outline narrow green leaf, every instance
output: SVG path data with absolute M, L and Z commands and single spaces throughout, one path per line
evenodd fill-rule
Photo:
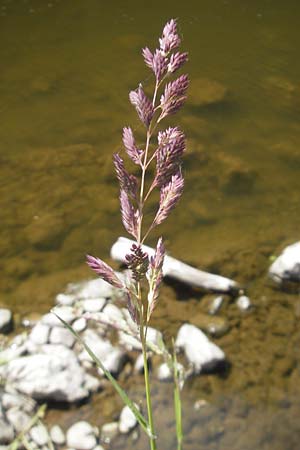
M 152 434 L 151 434 L 148 422 L 135 405 L 130 399 L 126 393 L 121 387 L 116 380 L 112 375 L 104 366 L 98 357 L 94 353 L 91 349 L 84 341 L 78 333 L 67 323 L 52 310 L 52 312 L 76 338 L 78 342 L 80 342 L 97 366 L 101 369 L 112 384 L 116 391 L 122 399 L 125 404 L 129 407 L 135 416 L 141 426 L 146 433 L 150 438 L 153 438 Z
M 174 381 L 174 402 L 175 416 L 176 426 L 177 446 L 177 450 L 181 450 L 182 448 L 183 433 L 182 430 L 182 409 L 180 393 L 180 386 L 178 369 L 177 364 L 177 360 L 174 342 L 173 343 L 173 359 Z

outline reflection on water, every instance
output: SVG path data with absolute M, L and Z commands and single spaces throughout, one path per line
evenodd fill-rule
M 124 2 L 105 3 L 94 0 L 82 2 L 0 0 L 0 112 L 1 210 L 0 233 L 1 272 L 1 301 L 22 315 L 31 311 L 44 311 L 51 305 L 53 296 L 68 282 L 88 276 L 82 257 L 88 252 L 108 258 L 109 246 L 122 231 L 118 211 L 117 188 L 112 169 L 111 154 L 119 149 L 122 126 L 128 124 L 139 127 L 135 115 L 128 102 L 128 92 L 142 79 L 147 89 L 152 80 L 142 63 L 140 48 L 145 45 L 154 46 L 156 37 L 166 19 L 178 16 L 184 45 L 191 55 L 188 70 L 192 81 L 189 102 L 178 120 L 188 136 L 189 147 L 185 165 L 186 187 L 184 199 L 162 230 L 168 241 L 168 250 L 195 265 L 235 278 L 246 285 L 256 309 L 244 318 L 231 303 L 221 313 L 230 323 L 230 332 L 218 340 L 232 363 L 232 369 L 225 379 L 214 376 L 202 377 L 187 387 L 185 403 L 188 411 L 191 398 L 206 397 L 212 404 L 209 408 L 187 415 L 187 449 L 198 449 L 200 444 L 209 449 L 297 449 L 300 431 L 297 422 L 300 407 L 298 361 L 299 335 L 295 310 L 299 297 L 274 291 L 266 284 L 265 275 L 270 256 L 282 245 L 299 239 L 300 161 L 299 143 L 300 77 L 298 22 L 299 7 L 295 2 L 257 1 L 247 2 L 208 0 L 188 4 L 152 1 L 151 8 L 135 1 L 126 6 Z M 156 321 L 165 329 L 167 316 L 175 333 L 184 312 L 186 320 L 203 307 L 199 301 L 176 302 L 174 290 L 166 287 L 167 298 Z M 165 435 L 164 449 L 173 445 Z

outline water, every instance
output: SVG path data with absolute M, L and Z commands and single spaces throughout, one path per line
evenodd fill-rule
M 222 377 L 206 376 L 193 381 L 185 390 L 187 449 L 194 450 L 203 445 L 207 449 L 297 449 L 299 438 L 299 333 L 297 310 L 299 296 L 275 291 L 269 286 L 265 276 L 271 257 L 284 245 L 299 239 L 300 161 L 299 143 L 300 75 L 298 18 L 300 11 L 297 2 L 261 1 L 244 2 L 232 1 L 151 2 L 148 6 L 140 3 L 85 1 L 0 1 L 0 112 L 1 210 L 0 233 L 1 272 L 1 302 L 11 307 L 20 317 L 33 311 L 44 312 L 52 305 L 53 297 L 68 282 L 81 279 L 90 275 L 84 264 L 84 253 L 91 253 L 109 260 L 109 248 L 116 238 L 123 233 L 118 212 L 117 188 L 111 162 L 112 153 L 120 149 L 121 127 L 130 124 L 143 136 L 134 112 L 128 101 L 128 92 L 142 80 L 147 89 L 151 88 L 151 78 L 140 57 L 140 48 L 146 45 L 154 47 L 163 24 L 169 17 L 178 17 L 184 48 L 189 51 L 190 59 L 187 68 L 191 81 L 190 100 L 176 121 L 185 129 L 189 142 L 185 165 L 186 191 L 181 203 L 160 231 L 167 237 L 168 250 L 174 255 L 197 266 L 234 278 L 246 286 L 255 306 L 251 314 L 242 316 L 234 304 L 228 303 L 221 313 L 230 323 L 230 333 L 217 340 L 232 364 L 229 373 Z M 175 333 L 181 321 L 191 319 L 196 311 L 205 311 L 205 301 L 194 293 L 178 292 L 166 285 L 155 322 L 170 335 Z M 195 398 L 206 398 L 212 405 L 207 409 L 192 413 L 190 405 Z M 157 387 L 157 407 L 168 408 L 166 394 Z M 163 434 L 163 447 L 167 449 L 173 446 L 169 432 Z M 102 418 L 87 406 L 85 414 L 101 422 Z M 170 414 L 166 414 L 166 431 L 171 423 Z

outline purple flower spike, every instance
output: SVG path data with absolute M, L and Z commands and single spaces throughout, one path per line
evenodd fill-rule
M 146 48 L 142 49 L 142 54 L 144 58 L 145 63 L 148 67 L 152 69 L 153 67 L 153 55 L 149 48 L 148 47 L 144 47 Z
M 165 249 L 162 238 L 160 237 L 157 243 L 156 250 L 154 256 L 150 260 L 150 265 L 149 272 L 147 276 L 149 282 L 148 305 L 147 320 L 149 321 L 151 315 L 156 305 L 158 296 L 159 287 L 161 283 L 163 276 L 163 271 L 162 271 L 165 254 Z
M 158 210 L 152 225 L 159 225 L 167 218 L 171 211 L 175 207 L 179 200 L 183 192 L 184 184 L 184 180 L 180 172 L 175 175 L 173 175 L 170 182 L 162 187 L 160 193 L 160 202 Z
M 123 159 L 121 158 L 119 154 L 114 154 L 113 158 L 116 174 L 120 184 L 120 188 L 124 190 L 128 195 L 135 199 L 137 195 L 137 188 L 138 184 L 137 179 L 134 175 L 128 173 L 125 168 Z
M 172 176 L 178 172 L 181 165 L 182 159 L 183 154 L 185 150 L 185 137 L 178 127 L 170 127 L 166 130 L 158 133 L 158 139 L 159 147 L 157 150 L 156 176 L 155 177 L 154 184 L 159 187 L 169 182 Z
M 131 268 L 132 274 L 132 276 L 135 281 L 140 281 L 145 275 L 148 269 L 149 262 L 149 258 L 147 253 L 142 251 L 141 246 L 139 246 L 135 244 L 133 244 L 131 248 L 131 253 L 125 256 L 127 265 L 130 270 Z
M 123 289 L 125 287 L 121 281 L 117 276 L 112 268 L 99 258 L 94 257 L 89 255 L 87 255 L 87 264 L 104 280 L 110 284 L 117 288 Z
M 123 224 L 127 232 L 132 235 L 135 239 L 138 239 L 138 226 L 139 218 L 138 211 L 135 212 L 133 207 L 129 200 L 128 196 L 125 190 L 121 189 L 120 196 L 121 213 L 122 219 Z
M 186 99 L 186 94 L 189 82 L 187 75 L 181 75 L 180 77 L 166 85 L 164 93 L 161 97 L 160 104 L 162 111 L 159 121 L 167 115 L 176 113 L 178 110 L 184 103 Z
M 182 67 L 184 63 L 188 60 L 188 53 L 183 53 L 177 52 L 173 54 L 172 53 L 168 66 L 168 71 L 169 73 L 173 73 Z
M 129 95 L 130 101 L 135 108 L 141 121 L 147 126 L 145 127 L 149 127 L 151 121 L 154 113 L 154 108 L 151 102 L 144 92 L 141 83 L 136 91 L 131 91 Z
M 177 32 L 177 27 L 176 20 L 172 19 L 165 25 L 165 26 L 163 30 L 162 38 L 159 39 L 160 49 L 162 53 L 165 57 L 168 53 L 178 47 L 179 47 L 180 43 L 181 42 Z
M 123 130 L 123 143 L 127 153 L 130 158 L 135 164 L 140 165 L 141 165 L 141 158 L 143 154 L 142 150 L 137 148 L 133 134 L 132 129 L 129 127 L 124 127 Z

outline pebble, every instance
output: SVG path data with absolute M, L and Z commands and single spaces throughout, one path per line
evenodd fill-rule
M 39 321 L 32 329 L 29 335 L 29 339 L 34 343 L 38 345 L 42 345 L 47 343 L 48 341 L 50 331 L 50 327 L 47 325 L 40 322 Z
M 179 329 L 175 343 L 176 348 L 183 350 L 188 361 L 192 366 L 196 374 L 198 374 L 204 370 L 213 370 L 220 362 L 225 360 L 225 354 L 219 347 L 209 340 L 205 334 L 200 329 L 193 325 L 188 324 L 184 324 Z
M 0 444 L 11 444 L 14 438 L 14 431 L 13 426 L 4 420 L 5 419 L 0 418 Z
M 59 326 L 54 326 L 56 327 L 53 327 L 50 334 L 49 341 L 52 344 L 60 344 L 70 348 L 74 345 L 76 339 L 74 335 L 66 328 L 63 328 Z
M 113 439 L 119 434 L 119 423 L 117 422 L 111 422 L 103 425 L 101 429 L 101 441 L 102 441 L 107 444 L 110 444 Z
M 167 381 L 165 382 L 171 381 L 174 379 L 173 372 L 172 370 L 167 363 L 163 363 L 158 367 L 157 372 L 157 378 L 161 381 Z M 177 364 L 177 371 L 183 373 L 184 373 L 184 367 L 182 364 L 178 363 Z
M 97 445 L 97 441 L 94 427 L 86 421 L 79 421 L 70 427 L 67 432 L 66 435 L 67 446 L 74 449 L 79 450 L 92 450 Z
M 87 299 L 82 302 L 82 306 L 85 312 L 92 313 L 99 312 L 102 310 L 106 303 L 106 299 L 104 298 L 96 298 L 94 299 Z
M 32 427 L 30 431 L 30 434 L 31 438 L 38 446 L 42 446 L 47 444 L 49 440 L 49 438 L 47 430 L 44 425 L 37 425 L 33 427 Z
M 127 434 L 136 427 L 138 422 L 134 414 L 128 405 L 124 406 L 121 412 L 119 420 L 119 429 L 120 433 L 125 434 Z M 139 409 L 137 404 L 134 405 Z
M 50 437 L 54 444 L 59 445 L 64 445 L 66 441 L 66 438 L 64 433 L 62 429 L 59 425 L 54 425 L 50 430 Z
M 6 415 L 8 420 L 12 426 L 13 426 L 17 433 L 19 433 L 25 429 L 29 424 L 31 419 L 29 415 L 24 412 L 17 407 L 13 407 L 6 411 Z
M 213 315 L 217 313 L 220 309 L 223 303 L 224 299 L 222 296 L 217 296 L 219 297 L 215 297 L 212 301 L 209 310 L 209 314 Z
M 58 306 L 53 309 L 54 314 L 51 312 L 47 314 L 42 317 L 42 323 L 52 327 L 55 326 L 59 326 L 64 327 L 63 323 L 54 315 L 56 314 L 66 322 L 66 323 L 71 324 L 76 318 L 75 309 L 69 306 Z
M 87 327 L 87 320 L 83 317 L 80 318 L 74 321 L 74 323 L 72 325 L 73 329 L 78 333 L 83 332 Z
M 273 263 L 269 269 L 269 275 L 272 279 L 274 281 L 279 284 L 285 281 L 300 282 L 300 241 L 286 247 L 279 256 Z
M 236 302 L 236 303 L 238 307 L 241 311 L 245 311 L 249 309 L 251 306 L 251 302 L 250 298 L 244 295 L 240 295 L 242 296 L 239 296 Z

